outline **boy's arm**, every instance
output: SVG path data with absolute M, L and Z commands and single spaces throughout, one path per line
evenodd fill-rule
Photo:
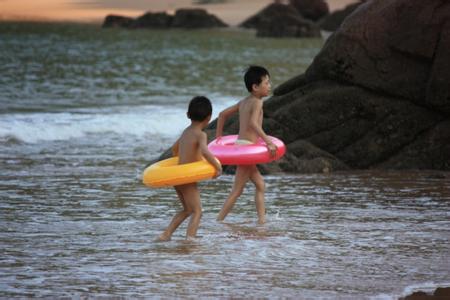
M 262 112 L 262 105 L 263 105 L 262 101 L 255 101 L 251 111 L 250 122 L 250 127 L 263 139 L 267 146 L 269 150 L 271 155 L 274 156 L 276 152 L 277 148 L 275 144 L 270 140 L 268 136 L 264 131 L 259 121 L 259 118 Z
M 177 140 L 171 148 L 172 149 L 172 153 L 173 157 L 178 156 L 179 148 L 179 139 L 177 139 Z
M 222 167 L 220 163 L 208 149 L 207 142 L 207 137 L 206 133 L 202 132 L 199 137 L 199 145 L 202 156 L 210 163 L 214 166 L 217 172 L 215 177 L 217 177 L 221 175 L 222 171 Z
M 239 103 L 229 107 L 221 112 L 219 114 L 217 122 L 216 131 L 216 138 L 220 138 L 221 137 L 223 133 L 223 129 L 225 122 L 230 116 L 239 111 Z

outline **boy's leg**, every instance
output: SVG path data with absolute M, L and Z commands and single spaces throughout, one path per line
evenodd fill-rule
M 251 168 L 250 170 L 249 166 L 239 165 L 241 166 L 237 166 L 236 171 L 234 182 L 232 190 L 229 195 L 222 208 L 218 215 L 217 220 L 222 221 L 232 209 L 238 197 L 241 195 L 247 181 L 248 181 L 250 173 Z
M 264 180 L 258 169 L 256 165 L 253 165 L 249 176 L 251 181 L 254 183 L 255 187 L 255 201 L 258 218 L 258 223 L 260 224 L 264 224 L 265 222 L 265 200 L 264 202 L 265 185 Z
M 171 237 L 173 233 L 179 226 L 191 213 L 188 208 L 185 202 L 185 198 L 183 194 L 183 186 L 176 186 L 174 187 L 181 202 L 183 207 L 183 210 L 177 213 L 173 218 L 171 222 L 163 233 L 159 236 L 159 240 L 164 241 L 170 240 Z
M 194 184 L 185 185 L 183 192 L 183 194 L 186 206 L 191 213 L 192 213 L 190 221 L 188 225 L 187 230 L 186 236 L 189 240 L 189 238 L 195 238 L 199 226 L 202 213 L 202 209 L 201 205 L 200 196 L 196 183 L 192 183 Z

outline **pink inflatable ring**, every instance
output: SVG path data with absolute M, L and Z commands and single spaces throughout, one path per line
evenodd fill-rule
M 209 149 L 214 156 L 224 165 L 243 165 L 267 163 L 281 158 L 286 153 L 286 148 L 283 142 L 275 137 L 269 136 L 271 140 L 277 147 L 277 151 L 274 157 L 271 156 L 265 142 L 260 137 L 257 142 L 253 144 L 243 145 L 236 145 L 235 143 L 239 135 L 229 135 L 227 136 L 223 136 L 218 139 L 213 140 L 208 146 Z

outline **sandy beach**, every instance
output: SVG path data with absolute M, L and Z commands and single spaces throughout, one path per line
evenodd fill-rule
M 150 1 L 109 1 L 105 0 L 89 1 L 84 2 L 80 1 L 70 1 L 48 0 L 35 1 L 31 0 L 3 0 L 1 3 L 0 20 L 28 20 L 61 21 L 94 22 L 98 23 L 102 22 L 105 16 L 109 14 L 118 14 L 133 17 L 137 17 L 147 11 L 175 11 L 176 9 L 188 7 L 198 7 L 207 9 L 211 13 L 215 14 L 225 22 L 233 26 L 238 24 L 273 1 L 269 0 L 259 0 L 231 1 L 225 4 L 201 5 L 193 5 L 191 0 Z M 328 3 L 331 11 L 342 8 L 357 0 L 329 0 Z

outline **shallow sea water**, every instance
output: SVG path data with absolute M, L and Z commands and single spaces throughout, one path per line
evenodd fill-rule
M 186 223 L 178 229 L 170 242 L 154 242 L 180 206 L 172 189 L 151 190 L 142 186 L 131 168 L 119 168 L 116 173 L 122 173 L 122 183 L 109 165 L 95 167 L 86 166 L 74 172 L 71 167 L 60 167 L 58 174 L 47 175 L 44 165 L 22 175 L 0 177 L 8 192 L 2 191 L 2 216 L 0 242 L 2 246 L 0 285 L 1 297 L 52 297 L 115 296 L 134 297 L 233 297 L 323 299 L 391 299 L 412 285 L 423 286 L 448 283 L 450 222 L 449 213 L 450 193 L 447 179 L 429 179 L 434 174 L 405 172 L 379 173 L 366 172 L 322 175 L 284 175 L 266 176 L 267 189 L 266 198 L 268 221 L 266 225 L 257 225 L 252 186 L 248 187 L 224 223 L 214 221 L 232 182 L 232 175 L 226 175 L 217 180 L 201 183 L 203 214 L 197 241 L 184 241 Z

